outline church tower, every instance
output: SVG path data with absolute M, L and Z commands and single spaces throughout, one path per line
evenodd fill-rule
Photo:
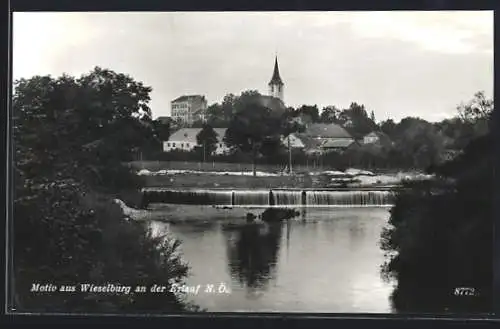
M 283 103 L 284 101 L 283 94 L 284 88 L 284 84 L 281 79 L 279 72 L 277 57 L 277 55 L 275 59 L 274 71 L 271 79 L 268 85 L 269 87 L 269 95 L 273 97 L 279 98 Z

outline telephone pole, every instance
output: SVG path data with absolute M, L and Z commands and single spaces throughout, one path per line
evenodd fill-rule
M 291 148 L 290 135 L 288 135 L 288 142 L 289 158 L 289 173 L 292 174 L 292 157 Z

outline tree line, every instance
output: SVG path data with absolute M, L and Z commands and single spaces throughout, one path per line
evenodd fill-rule
M 273 110 L 264 108 L 255 101 L 259 95 L 257 91 L 246 91 L 239 96 L 227 95 L 221 104 L 213 104 L 207 109 L 208 119 L 206 123 L 197 122 L 192 126 L 202 128 L 198 141 L 198 145 L 203 145 L 203 151 L 199 149 L 189 155 L 178 152 L 163 154 L 160 147 L 146 157 L 156 160 L 171 160 L 200 161 L 205 160 L 234 162 L 238 159 L 245 161 L 241 153 L 255 152 L 254 156 L 246 161 L 273 163 L 286 165 L 289 155 L 285 145 L 279 143 L 277 134 L 267 134 L 266 129 L 285 136 L 293 132 L 302 132 L 309 123 L 333 123 L 343 126 L 358 142 L 344 152 L 325 154 L 320 156 L 307 154 L 303 151 L 293 150 L 293 163 L 302 165 L 316 163 L 322 166 L 342 168 L 348 166 L 357 166 L 372 169 L 424 169 L 453 157 L 471 140 L 485 133 L 486 124 L 484 119 L 471 120 L 470 108 L 477 108 L 481 111 L 488 106 L 489 101 L 483 92 L 477 92 L 469 102 L 458 105 L 455 116 L 438 122 L 430 122 L 417 117 L 405 117 L 397 123 L 390 119 L 376 123 L 373 111 L 368 111 L 365 106 L 353 102 L 348 109 L 340 110 L 333 106 L 326 107 L 320 112 L 317 106 L 303 105 L 297 109 L 289 108 L 277 118 L 271 115 Z M 221 136 L 233 150 L 233 154 L 226 156 L 211 156 L 218 139 L 212 127 L 225 127 L 230 136 Z M 168 140 L 169 135 L 177 127 L 154 122 L 161 140 Z M 361 138 L 371 132 L 376 132 L 382 136 L 379 143 L 364 144 Z M 249 141 L 244 130 L 253 132 L 251 140 L 257 142 L 254 146 L 263 145 L 252 150 L 237 141 Z M 240 123 L 245 122 L 245 129 Z
M 143 180 L 121 163 L 132 160 L 134 150 L 160 143 L 151 118 L 149 104 L 151 88 L 126 75 L 97 67 L 80 77 L 65 75 L 56 78 L 49 76 L 36 76 L 15 81 L 12 103 L 13 115 L 14 198 L 13 211 L 13 271 L 11 275 L 14 301 L 12 307 L 21 312 L 94 312 L 117 313 L 172 312 L 197 309 L 171 292 L 156 294 L 133 292 L 127 295 L 74 292 L 35 293 L 31 291 L 32 284 L 77 285 L 84 283 L 99 285 L 114 283 L 131 286 L 161 284 L 166 286 L 184 281 L 189 268 L 178 253 L 179 241 L 167 236 L 154 236 L 144 223 L 137 222 L 126 216 L 114 199 L 120 198 L 130 205 L 139 205 L 139 190 L 143 185 Z
M 493 123 L 494 104 L 492 99 L 485 98 L 479 93 L 472 101 L 461 106 L 460 115 L 461 124 L 466 125 L 473 136 L 469 141 L 459 140 L 462 145 L 460 154 L 455 158 L 427 169 L 428 173 L 436 175 L 434 179 L 423 182 L 405 183 L 407 188 L 398 193 L 395 205 L 391 210 L 389 225 L 383 232 L 381 238 L 381 246 L 386 251 L 388 259 L 381 269 L 387 279 L 397 279 L 397 284 L 392 297 L 394 308 L 401 312 L 450 313 L 484 313 L 493 311 L 493 229 L 494 211 L 493 207 L 494 189 L 494 138 Z M 461 288 L 467 288 L 468 294 L 463 294 Z M 477 135 L 476 130 L 486 133 Z

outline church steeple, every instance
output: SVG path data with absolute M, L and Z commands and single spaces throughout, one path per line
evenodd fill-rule
M 270 83 L 269 81 L 269 85 L 275 84 L 278 85 L 283 85 L 279 72 L 278 61 L 277 62 L 277 57 L 276 55 L 275 60 L 274 71 Z
M 284 83 L 283 83 L 279 73 L 278 61 L 276 55 L 275 60 L 274 69 L 272 77 L 268 85 L 269 87 L 269 95 L 280 99 L 283 101 L 283 91 Z

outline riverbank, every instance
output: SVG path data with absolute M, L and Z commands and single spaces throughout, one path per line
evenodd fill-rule
M 187 170 L 169 170 L 151 171 L 143 169 L 136 173 L 142 176 L 145 182 L 145 187 L 192 188 L 245 188 L 249 189 L 260 188 L 301 188 L 305 189 L 309 188 L 362 187 L 378 187 L 398 185 L 407 180 L 429 179 L 431 176 L 416 173 L 401 172 L 389 174 L 377 174 L 369 171 L 354 169 L 349 169 L 345 171 L 322 171 L 290 174 L 258 171 L 255 177 L 252 172 L 222 172 Z
M 233 224 L 242 224 L 246 222 L 247 214 L 250 213 L 258 217 L 266 210 L 262 207 L 218 207 L 206 205 L 192 205 L 170 204 L 150 204 L 146 210 L 132 208 L 128 206 L 120 200 L 116 198 L 114 202 L 120 206 L 124 215 L 136 221 L 154 221 L 175 224 L 181 223 L 190 224 L 195 224 L 212 223 L 218 221 L 222 221 Z

